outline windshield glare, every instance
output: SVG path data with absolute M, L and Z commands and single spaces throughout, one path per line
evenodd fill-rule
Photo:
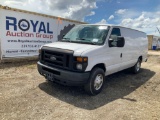
M 103 44 L 105 40 L 108 33 L 108 26 L 100 25 L 79 25 L 77 26 L 76 26 L 69 31 L 63 38 L 62 41 L 74 42 L 78 42 L 88 44 L 92 44 L 99 45 Z

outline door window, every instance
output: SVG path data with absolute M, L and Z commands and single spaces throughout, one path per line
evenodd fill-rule
M 109 42 L 109 47 L 117 47 L 118 36 L 121 36 L 120 29 L 118 28 L 113 28 L 110 36 L 109 40 L 108 44 Z

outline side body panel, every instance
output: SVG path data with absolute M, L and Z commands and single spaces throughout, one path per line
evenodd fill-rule
M 146 60 L 147 59 L 148 43 L 147 37 L 145 33 L 138 31 L 126 28 L 122 28 L 124 27 L 120 28 L 121 29 L 121 33 L 122 35 L 125 39 L 125 46 L 123 48 L 122 54 L 123 54 L 122 58 L 121 69 L 125 69 L 131 67 L 135 65 L 139 57 L 142 56 L 142 62 Z
M 103 47 L 98 48 L 91 51 L 87 51 L 82 53 L 82 56 L 88 56 L 88 63 L 89 63 L 86 69 L 86 71 L 91 71 L 92 68 L 96 65 L 101 63 L 105 64 L 106 70 L 106 72 L 107 70 L 106 75 L 111 74 L 115 72 L 119 71 L 120 67 L 121 60 L 120 56 L 121 52 L 120 47 L 119 49 L 115 48 L 110 49 L 109 50 L 108 45 L 104 45 Z
M 109 47 L 108 43 L 109 37 L 111 33 L 112 27 L 109 33 L 105 43 L 103 46 L 90 51 L 86 51 L 82 53 L 82 56 L 88 56 L 89 60 L 88 62 L 89 64 L 87 67 L 86 71 L 90 71 L 95 65 L 101 63 L 105 64 L 106 70 L 105 76 L 119 71 L 133 66 L 135 65 L 139 57 L 142 56 L 143 60 L 142 62 L 146 60 L 147 58 L 148 45 L 148 41 L 145 33 L 134 30 L 127 28 L 120 27 L 116 27 L 116 28 L 120 28 L 121 32 L 121 36 L 124 37 L 125 41 L 125 43 L 124 47 Z M 122 53 L 122 58 L 121 56 Z

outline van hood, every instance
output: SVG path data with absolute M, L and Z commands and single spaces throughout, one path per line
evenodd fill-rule
M 85 51 L 97 48 L 101 47 L 97 45 L 83 44 L 77 43 L 63 42 L 55 42 L 48 44 L 47 44 L 43 46 L 50 47 L 61 49 L 70 50 L 74 51 L 74 55 L 77 56 L 81 56 L 81 54 Z

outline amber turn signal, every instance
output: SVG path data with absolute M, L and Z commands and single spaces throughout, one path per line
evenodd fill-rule
M 86 57 L 76 57 L 76 61 L 81 62 L 87 62 L 88 60 L 88 58 Z

